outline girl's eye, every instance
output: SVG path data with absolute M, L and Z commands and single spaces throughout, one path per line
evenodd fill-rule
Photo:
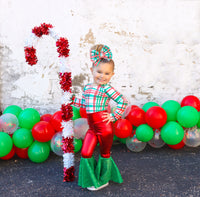
M 109 73 L 106 73 L 106 75 L 109 75 Z

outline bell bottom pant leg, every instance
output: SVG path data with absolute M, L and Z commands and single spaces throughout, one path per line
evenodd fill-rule
M 103 122 L 97 122 L 99 123 L 94 123 L 87 132 L 84 140 L 81 154 L 83 158 L 91 158 L 93 154 L 95 148 L 98 142 L 99 142 L 100 146 L 100 149 L 101 157 L 105 158 L 109 158 L 110 156 L 110 152 L 112 145 L 113 141 L 113 137 L 114 133 L 113 132 L 111 123 L 107 124 Z M 91 126 L 91 123 L 90 124 Z

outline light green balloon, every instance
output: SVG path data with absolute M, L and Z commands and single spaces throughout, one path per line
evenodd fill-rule
M 27 108 L 25 109 L 20 113 L 18 117 L 19 123 L 19 125 L 21 128 L 32 129 L 32 128 L 36 123 L 40 121 L 40 115 L 38 111 L 32 108 Z
M 155 102 L 148 102 L 145 104 L 144 105 L 142 108 L 146 113 L 148 109 L 154 106 L 159 106 L 159 104 Z
M 21 148 L 25 148 L 29 147 L 32 143 L 33 142 L 33 138 L 32 134 L 30 130 L 23 128 L 21 128 L 17 130 L 14 133 L 12 139 L 13 137 L 13 142 L 16 147 Z
M 194 107 L 190 106 L 185 106 L 181 108 L 180 108 L 178 112 L 177 113 L 177 119 L 180 125 L 181 125 L 186 128 L 189 128 L 194 126 L 197 125 L 197 124 L 199 120 L 199 114 L 198 112 Z
M 16 105 L 11 105 L 7 107 L 3 112 L 3 114 L 10 113 L 16 116 L 17 117 L 18 117 L 22 110 L 22 108 Z
M 143 124 L 139 126 L 138 126 L 136 130 L 136 136 L 139 141 L 146 142 L 150 141 L 153 137 L 154 133 L 152 128 L 148 125 L 147 124 Z
M 28 153 L 29 159 L 33 162 L 37 163 L 41 163 L 45 161 L 48 157 L 50 153 L 50 148 L 48 144 L 48 142 L 44 142 L 44 143 L 36 141 L 34 141 L 30 147 L 29 146 Z
M 184 136 L 184 130 L 181 126 L 181 125 L 176 122 L 172 121 L 171 121 L 167 123 L 162 127 L 161 132 L 161 137 L 163 141 L 167 144 L 171 145 L 175 145 L 182 141 L 182 140 Z
M 0 132 L 0 157 L 3 157 L 7 155 L 12 150 L 13 144 L 11 137 L 6 133 L 2 132 Z
M 166 111 L 167 115 L 167 122 L 172 121 L 176 121 L 177 119 L 177 114 L 178 110 L 182 107 L 181 106 L 177 101 L 171 100 L 166 101 L 164 104 L 163 102 L 162 108 Z
M 73 115 L 72 119 L 75 120 L 79 118 L 81 118 L 81 117 L 80 113 L 79 108 L 78 108 L 74 106 L 72 106 L 73 110 Z

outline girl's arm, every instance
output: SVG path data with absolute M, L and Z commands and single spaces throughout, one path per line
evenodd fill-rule
M 117 107 L 115 111 L 114 112 L 110 114 L 113 122 L 114 121 L 115 121 L 121 118 L 128 104 L 128 102 L 124 96 L 117 91 L 112 87 L 110 86 L 105 87 L 106 89 L 106 93 L 108 96 L 109 97 L 117 103 Z
M 72 105 L 76 107 L 86 108 L 84 107 L 86 107 L 85 102 L 85 96 L 83 91 L 82 95 L 82 99 L 76 98 L 75 95 L 73 95 L 72 100 Z

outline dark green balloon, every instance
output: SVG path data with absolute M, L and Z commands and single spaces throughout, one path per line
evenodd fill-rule
M 37 163 L 41 163 L 45 161 L 48 157 L 50 152 L 50 148 L 47 142 L 41 143 L 43 142 L 34 141 L 30 147 L 29 146 L 28 153 L 29 159 L 33 162 Z
M 194 126 L 197 125 L 197 124 L 199 120 L 199 114 L 198 112 L 194 107 L 190 106 L 185 106 L 181 108 L 180 108 L 178 112 L 177 113 L 177 119 L 180 125 L 181 125 L 186 128 L 189 128 Z
M 136 136 L 139 141 L 146 142 L 150 141 L 153 137 L 154 133 L 152 128 L 148 125 L 147 124 L 143 124 L 139 126 L 138 126 L 136 130 Z
M 164 104 L 163 102 L 162 108 L 166 111 L 167 115 L 167 122 L 172 121 L 176 121 L 177 119 L 177 114 L 178 110 L 182 107 L 181 106 L 177 101 L 171 100 L 166 101 Z
M 82 146 L 82 141 L 83 140 L 74 138 L 74 151 L 76 154 L 79 150 L 80 152 L 80 150 Z
M 128 138 L 118 138 L 118 139 L 121 143 L 126 144 L 126 139 Z
M 198 112 L 199 114 L 199 120 L 197 124 L 197 127 L 200 128 L 200 112 Z
M 113 137 L 113 141 L 118 140 L 118 138 L 115 134 Z
M 148 102 L 145 104 L 144 105 L 142 108 L 146 113 L 148 109 L 154 106 L 158 106 L 160 105 L 155 102 Z
M 6 133 L 2 132 L 0 132 L 0 157 L 3 157 L 7 155 L 12 150 L 13 144 L 11 137 Z
M 74 106 L 72 106 L 73 110 L 73 115 L 72 119 L 75 120 L 79 118 L 81 118 L 81 117 L 80 113 L 79 108 L 78 108 Z
M 40 121 L 40 115 L 38 111 L 32 108 L 27 108 L 25 109 L 20 113 L 18 117 L 19 123 L 19 125 L 21 128 L 32 129 L 32 128 L 36 123 Z
M 163 141 L 167 144 L 171 145 L 175 145 L 182 141 L 182 140 L 184 136 L 184 130 L 181 125 L 176 122 L 172 121 L 171 121 L 167 123 L 162 127 L 161 132 L 161 137 Z
M 21 107 L 20 107 L 16 105 L 11 105 L 7 107 L 3 112 L 3 114 L 10 113 L 16 116 L 17 118 L 22 110 Z
M 17 130 L 14 133 L 12 139 L 13 137 L 13 142 L 16 147 L 21 148 L 26 148 L 30 146 L 33 142 L 33 138 L 32 134 L 30 130 L 23 128 L 21 128 Z

